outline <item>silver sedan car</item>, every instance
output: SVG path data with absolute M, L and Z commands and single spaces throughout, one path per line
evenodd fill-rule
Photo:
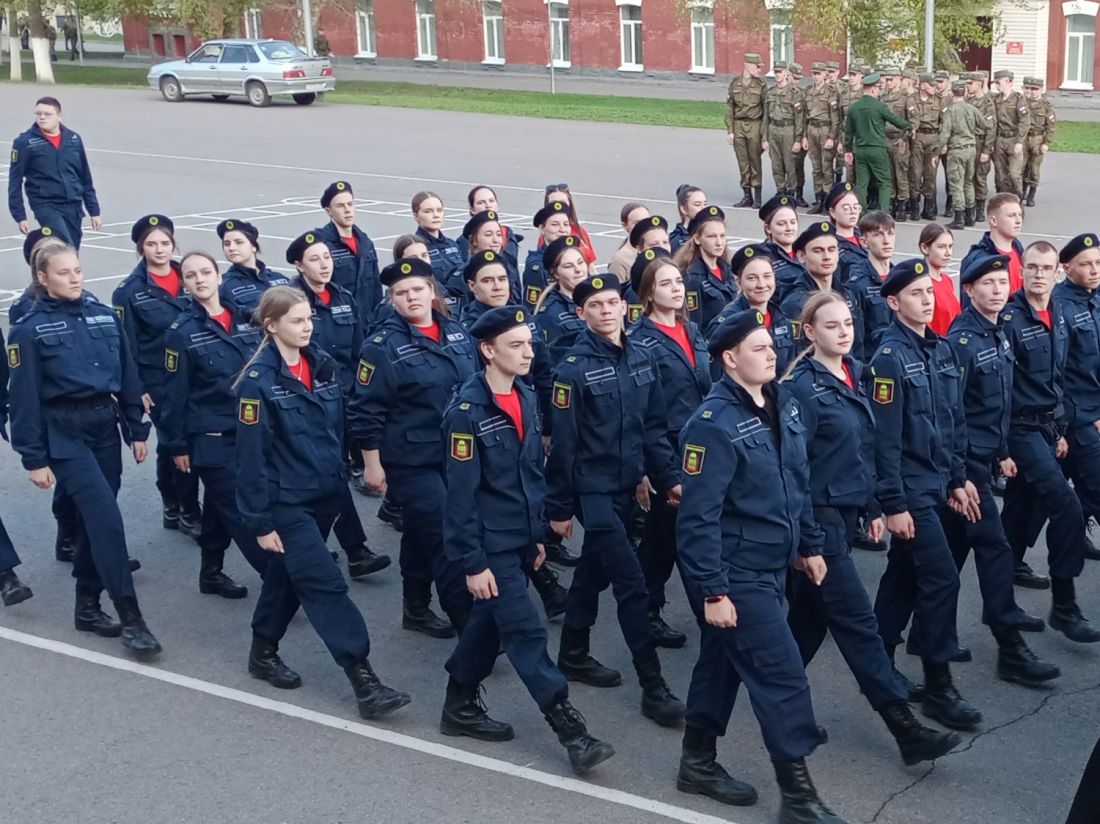
M 308 105 L 314 102 L 319 94 L 334 90 L 335 84 L 331 62 L 326 58 L 311 58 L 289 41 L 275 40 L 220 39 L 205 42 L 185 59 L 158 63 L 150 69 L 147 79 L 151 88 L 160 91 L 166 101 L 177 102 L 189 96 L 210 94 L 215 100 L 224 100 L 231 96 L 245 96 L 253 106 L 268 106 L 273 96 L 290 96 L 297 104 Z

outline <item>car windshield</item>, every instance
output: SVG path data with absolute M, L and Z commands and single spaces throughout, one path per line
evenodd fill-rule
M 283 41 L 258 42 L 257 46 L 267 59 L 272 60 L 305 58 L 307 56 L 292 43 Z

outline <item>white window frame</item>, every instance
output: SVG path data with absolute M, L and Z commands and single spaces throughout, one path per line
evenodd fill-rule
M 691 65 L 689 72 L 693 74 L 713 75 L 715 71 L 715 32 L 713 0 L 689 0 L 688 9 L 691 16 L 690 32 L 691 42 Z M 696 47 L 696 39 L 697 31 L 701 33 L 704 53 L 701 60 Z M 703 16 L 705 12 L 705 17 L 701 20 L 696 19 L 697 15 Z M 705 53 L 709 47 L 709 54 Z
M 374 6 L 373 0 L 355 0 L 356 41 L 357 47 L 356 57 L 373 58 L 377 56 L 377 31 L 375 23 Z
M 245 37 L 248 39 L 262 39 L 262 8 L 258 7 L 254 7 L 245 10 L 244 15 L 244 23 Z
M 793 14 L 792 6 L 778 5 L 769 9 L 769 50 L 770 66 L 779 60 L 785 60 L 789 64 L 794 61 L 794 37 L 793 20 L 786 23 L 779 23 L 775 22 L 774 12 L 783 12 L 789 15 Z M 783 54 L 776 55 L 777 33 L 783 33 L 783 39 L 789 38 L 789 45 Z
M 484 56 L 483 65 L 505 65 L 504 13 L 502 0 L 482 0 L 482 13 L 484 37 Z M 490 7 L 494 7 L 491 15 Z M 499 52 L 493 55 L 493 51 Z
M 1096 13 L 1096 3 L 1063 3 L 1063 9 L 1066 19 L 1065 51 L 1063 73 L 1063 81 L 1061 88 L 1071 90 L 1093 90 L 1096 82 L 1095 72 L 1092 83 L 1070 79 L 1070 51 L 1069 44 L 1072 38 L 1078 40 L 1078 54 L 1079 60 L 1084 50 L 1085 41 L 1092 39 L 1093 60 L 1095 60 L 1096 40 L 1095 31 L 1089 32 L 1070 32 L 1069 27 L 1069 18 L 1074 17 L 1091 17 L 1095 25 Z
M 438 61 L 438 38 L 435 0 L 414 0 L 414 8 L 416 24 L 417 55 L 415 61 L 432 62 Z M 431 43 L 425 43 L 426 35 L 430 32 Z
M 571 23 L 568 0 L 543 0 L 548 8 L 548 15 L 551 61 L 548 65 L 558 68 L 571 69 L 571 54 L 570 31 Z M 554 17 L 555 7 L 559 13 L 564 12 L 564 16 Z M 554 53 L 562 55 L 557 58 Z
M 626 72 L 644 72 L 644 52 L 643 47 L 644 33 L 643 22 L 641 18 L 641 0 L 616 0 L 616 4 L 619 9 L 620 59 L 619 71 Z M 637 9 L 638 20 L 629 20 L 624 17 L 626 8 Z M 630 29 L 631 55 L 627 54 L 626 45 L 628 33 Z M 632 58 L 630 62 L 626 61 L 628 57 Z

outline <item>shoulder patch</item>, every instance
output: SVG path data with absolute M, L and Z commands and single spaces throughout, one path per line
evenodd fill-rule
M 460 461 L 467 461 L 472 459 L 473 455 L 473 447 L 474 439 L 472 434 L 458 433 L 452 433 L 450 444 L 450 456 L 453 460 Z
M 885 347 L 881 350 L 883 354 L 890 354 L 893 350 L 889 347 Z
M 792 319 L 790 323 L 792 337 L 798 341 L 801 337 L 801 333 L 802 325 L 801 321 Z
M 529 285 L 526 290 L 526 302 L 532 305 L 537 303 L 542 291 L 541 287 L 534 285 Z
M 692 312 L 697 310 L 699 305 L 699 296 L 697 291 L 688 291 L 686 294 L 686 303 L 688 311 Z
M 889 378 L 875 377 L 873 381 L 873 386 L 872 395 L 875 402 L 884 405 L 892 403 L 894 395 L 894 380 Z
M 706 448 L 701 446 L 690 444 L 685 444 L 682 468 L 685 475 L 694 476 L 701 474 L 702 469 L 705 456 Z
M 701 419 L 711 419 L 713 415 L 713 410 L 708 409 L 701 412 Z
M 958 341 L 960 345 L 967 345 L 969 340 L 969 339 L 966 335 L 959 337 Z
M 568 356 L 566 359 L 567 362 L 572 363 L 576 362 L 576 356 Z
M 120 321 L 124 321 L 125 307 L 118 305 L 114 305 L 113 308 L 117 315 Z
M 552 403 L 554 407 L 561 409 L 568 409 L 571 405 L 571 385 L 555 381 L 553 385 Z
M 358 383 L 365 386 L 369 385 L 375 371 L 375 366 L 364 359 L 360 359 L 356 377 Z
M 255 370 L 251 370 L 249 373 L 249 377 L 251 378 L 255 378 L 259 376 L 259 372 Z
M 463 411 L 468 411 L 470 408 L 470 404 L 467 402 L 463 402 L 459 404 L 459 409 Z
M 7 356 L 8 366 L 13 369 L 17 368 L 21 365 L 20 344 L 16 343 L 7 345 Z
M 174 374 L 178 368 L 178 352 L 171 349 L 165 349 L 165 370 Z
M 241 423 L 247 425 L 252 425 L 259 422 L 259 415 L 260 401 L 257 399 L 241 398 L 239 404 L 239 411 L 238 418 Z

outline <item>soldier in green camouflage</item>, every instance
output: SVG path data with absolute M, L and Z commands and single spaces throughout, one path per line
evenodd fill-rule
M 895 188 L 895 195 L 890 205 L 890 212 L 896 221 L 905 221 L 909 219 L 910 187 L 910 132 L 887 122 L 885 132 Z M 908 121 L 915 120 L 915 107 L 912 95 L 901 89 L 901 72 L 895 67 L 886 67 L 880 72 L 884 79 L 884 91 L 880 99 L 898 116 Z M 913 219 L 918 216 L 914 212 Z
M 1041 164 L 1054 139 L 1056 120 L 1053 104 L 1042 92 L 1043 82 L 1041 78 L 1025 77 L 1024 82 L 1025 95 L 1030 112 L 1031 124 L 1026 143 L 1023 179 L 1025 191 L 1025 206 L 1034 206 L 1036 190 L 1039 184 Z
M 944 112 L 939 139 L 941 144 L 947 148 L 946 163 L 946 177 L 949 196 L 953 205 L 953 220 L 947 228 L 960 229 L 974 225 L 976 201 L 973 182 L 978 142 L 984 133 L 985 123 L 983 115 L 973 106 L 965 101 L 966 81 L 960 80 L 952 85 L 952 102 Z
M 741 186 L 744 197 L 734 206 L 759 208 L 761 204 L 762 174 L 762 129 L 764 113 L 764 102 L 767 85 L 761 77 L 762 59 L 758 53 L 746 53 L 744 57 L 744 69 L 742 75 L 734 78 L 729 85 L 726 110 L 727 141 L 734 149 L 739 169 Z
M 769 152 L 774 180 L 779 194 L 785 194 L 793 198 L 797 184 L 796 157 L 802 150 L 801 144 L 804 134 L 804 109 L 801 91 L 793 84 L 786 61 L 777 61 L 772 65 L 776 83 L 766 94 L 762 133 L 764 150 Z
M 826 63 L 816 62 L 812 65 L 814 86 L 805 93 L 806 147 L 812 165 L 815 202 L 810 214 L 823 214 L 825 194 L 832 186 L 832 174 L 836 145 L 836 136 L 840 127 L 837 91 L 833 84 L 828 81 Z
M 1012 192 L 1023 200 L 1024 145 L 1031 128 L 1031 116 L 1027 101 L 1013 86 L 1014 76 L 1010 70 L 999 70 L 993 76 L 1000 92 L 995 99 L 997 137 L 994 156 L 995 184 L 998 192 Z
M 807 145 L 806 137 L 802 138 L 801 144 L 802 152 L 795 155 L 796 183 L 795 205 L 799 208 L 808 208 L 810 204 L 805 200 L 804 195 L 806 175 Z M 805 78 L 802 65 L 793 61 L 789 66 L 793 84 L 802 92 L 804 104 L 807 92 L 814 86 L 813 79 Z
M 997 137 L 996 126 L 996 112 L 993 98 L 987 91 L 985 87 L 987 72 L 976 71 L 964 75 L 968 89 L 967 101 L 981 113 L 985 122 L 985 130 L 978 144 L 974 183 L 976 204 L 975 220 L 980 223 L 985 221 L 985 204 L 988 197 L 988 178 Z
M 934 72 L 936 93 L 941 97 L 941 111 L 946 109 L 952 102 L 952 84 L 950 73 L 945 70 L 938 70 Z M 941 166 L 944 172 L 946 197 L 943 217 L 952 216 L 953 209 L 951 193 L 946 180 L 946 173 L 947 167 L 946 156 L 941 156 Z
M 853 165 L 845 163 L 844 130 L 844 125 L 848 109 L 852 102 L 862 95 L 862 78 L 868 70 L 862 61 L 854 60 L 849 64 L 848 77 L 848 82 L 838 83 L 838 110 L 840 126 L 834 138 L 837 149 L 834 164 L 833 186 L 845 179 L 854 184 L 855 180 Z
M 911 147 L 910 176 L 911 210 L 918 205 L 920 196 L 924 198 L 924 205 L 920 215 L 922 219 L 931 221 L 936 219 L 936 167 L 932 162 L 939 157 L 941 150 L 939 137 L 942 120 L 942 100 L 936 92 L 934 74 L 922 72 L 919 76 L 920 89 L 914 100 L 915 109 L 911 122 L 915 125 Z

